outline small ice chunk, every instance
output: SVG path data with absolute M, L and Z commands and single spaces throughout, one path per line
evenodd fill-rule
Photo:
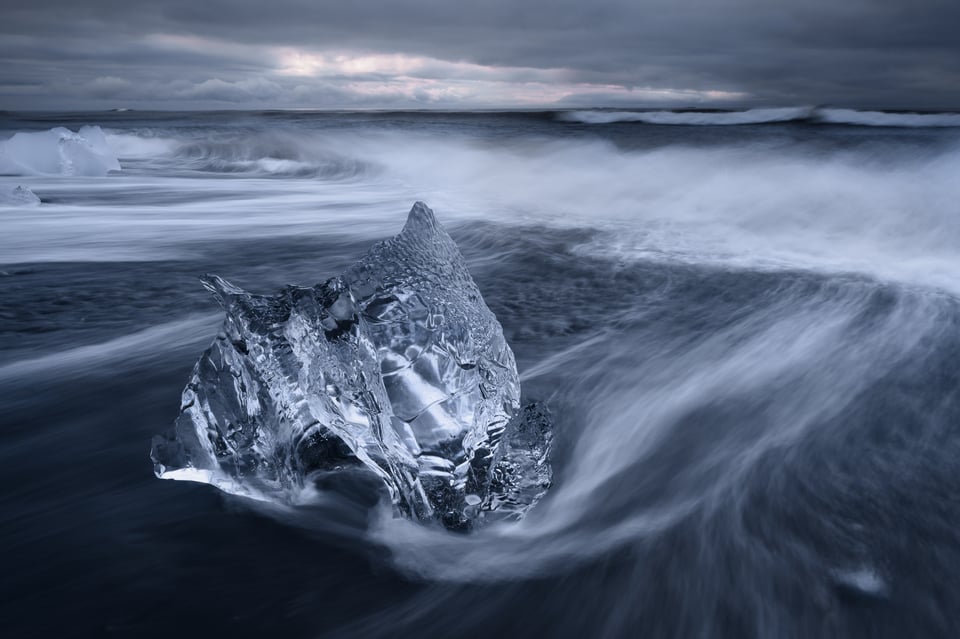
M 550 423 L 544 410 L 535 407 L 519 413 L 520 383 L 513 356 L 497 320 L 484 302 L 456 245 L 424 204 L 416 203 L 400 235 L 374 245 L 367 255 L 340 275 L 314 287 L 288 287 L 276 296 L 254 296 L 213 275 L 204 280 L 228 314 L 220 334 L 196 365 L 182 397 L 182 411 L 171 434 L 155 438 L 152 454 L 157 477 L 208 482 L 229 493 L 293 503 L 313 474 L 361 464 L 381 478 L 399 512 L 423 520 L 437 520 L 451 528 L 463 529 L 501 509 L 489 519 L 520 518 L 549 488 Z
M 0 187 L 0 206 L 5 207 L 17 208 L 24 207 L 32 207 L 40 205 L 41 199 L 28 188 L 21 185 L 13 187 Z
M 840 585 L 865 595 L 874 596 L 881 596 L 885 595 L 888 588 L 887 584 L 883 577 L 873 568 L 867 565 L 854 568 L 833 571 L 833 576 L 837 583 Z
M 9 139 L 0 142 L 0 174 L 13 175 L 105 176 L 108 172 L 122 170 L 119 162 L 107 142 L 102 130 L 96 126 L 85 126 L 75 133 L 64 127 L 58 127 L 44 132 L 18 132 Z

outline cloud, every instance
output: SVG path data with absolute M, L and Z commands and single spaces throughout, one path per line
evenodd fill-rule
M 87 88 L 91 96 L 105 98 L 113 98 L 126 93 L 130 91 L 133 85 L 130 81 L 122 78 L 111 76 L 102 76 L 96 78 L 89 84 Z
M 5 8 L 0 35 L 0 98 L 19 107 L 112 106 L 116 100 L 161 107 L 236 105 L 311 106 L 527 106 L 536 103 L 682 104 L 725 103 L 803 104 L 830 103 L 853 106 L 960 107 L 960 42 L 953 27 L 960 22 L 960 4 L 949 0 L 784 0 L 599 0 L 589 3 L 567 0 L 490 0 L 480 3 L 451 3 L 445 0 L 356 0 L 351 3 L 303 0 L 248 0 L 86 1 L 47 0 Z
M 274 99 L 280 96 L 282 90 L 280 86 L 261 77 L 252 77 L 233 82 L 212 78 L 196 84 L 189 84 L 175 85 L 172 95 L 173 98 L 193 100 L 215 100 L 229 102 L 241 102 L 264 101 Z

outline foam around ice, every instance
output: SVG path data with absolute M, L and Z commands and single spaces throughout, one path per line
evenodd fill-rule
M 421 520 L 436 520 L 451 528 L 465 528 L 480 520 L 521 517 L 549 488 L 550 422 L 544 410 L 533 406 L 519 412 L 520 384 L 513 356 L 497 320 L 483 300 L 456 245 L 424 204 L 416 203 L 401 234 L 375 245 L 365 257 L 338 276 L 314 287 L 288 287 L 276 296 L 253 296 L 216 276 L 204 280 L 228 313 L 221 332 L 197 364 L 183 394 L 182 411 L 172 433 L 155 439 L 152 455 L 158 477 L 208 482 L 229 493 L 292 503 L 315 476 L 361 465 L 376 474 L 383 482 L 399 512 Z

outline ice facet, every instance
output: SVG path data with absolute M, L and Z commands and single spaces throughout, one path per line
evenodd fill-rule
M 401 233 L 372 247 L 367 255 L 340 275 L 314 287 L 288 287 L 276 296 L 254 296 L 213 275 L 203 280 L 227 312 L 222 331 L 196 365 L 182 397 L 182 411 L 171 434 L 155 438 L 152 456 L 158 477 L 208 482 L 229 493 L 293 503 L 314 474 L 361 463 L 384 482 L 399 513 L 460 528 L 502 509 L 497 518 L 521 516 L 549 487 L 550 424 L 545 412 L 532 408 L 519 412 L 520 385 L 514 359 L 498 322 L 483 300 L 456 245 L 424 204 L 416 203 Z
M 498 512 L 501 517 L 519 518 L 542 497 L 552 484 L 552 469 L 548 461 L 553 437 L 550 416 L 545 407 L 539 404 L 529 404 L 511 421 L 500 445 L 494 452 L 489 469 L 485 504 L 486 510 Z

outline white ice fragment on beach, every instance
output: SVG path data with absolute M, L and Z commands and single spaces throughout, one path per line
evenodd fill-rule
M 833 572 L 833 576 L 837 583 L 865 595 L 876 596 L 882 596 L 886 594 L 888 586 L 885 580 L 874 568 L 865 565 L 860 567 L 845 569 L 838 569 Z
M 205 482 L 230 493 L 293 504 L 314 475 L 362 465 L 382 480 L 399 512 L 421 520 L 436 520 L 451 528 L 465 528 L 480 520 L 520 518 L 550 486 L 548 455 L 552 434 L 546 413 L 537 406 L 519 411 L 520 384 L 513 356 L 497 320 L 484 301 L 455 243 L 437 222 L 431 210 L 418 201 L 399 235 L 374 245 L 366 255 L 340 275 L 314 287 L 288 287 L 276 296 L 254 296 L 213 275 L 204 280 L 228 314 L 220 334 L 196 365 L 182 397 L 182 411 L 171 434 L 155 438 L 151 455 L 158 477 Z
M 0 207 L 15 207 L 15 208 L 39 206 L 41 202 L 40 198 L 28 188 L 21 185 L 13 187 L 0 187 Z
M 76 133 L 64 127 L 58 127 L 44 132 L 18 132 L 8 139 L 0 142 L 0 174 L 15 175 L 103 176 L 112 171 L 122 170 L 119 162 L 107 142 L 102 130 L 96 126 L 84 126 Z

